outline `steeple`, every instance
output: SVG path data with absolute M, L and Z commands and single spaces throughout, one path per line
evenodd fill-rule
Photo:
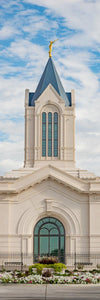
M 31 101 L 31 106 L 34 106 L 34 101 L 36 101 L 47 87 L 50 84 L 54 87 L 57 92 L 65 102 L 66 107 L 67 106 L 70 106 L 70 102 L 64 89 L 58 74 L 53 61 L 51 57 L 49 57 L 48 61 L 45 68 L 38 85 L 34 94 Z
M 25 167 L 31 167 L 35 166 L 36 168 L 50 164 L 54 166 L 62 169 L 66 167 L 69 168 L 73 168 L 75 164 L 74 155 L 75 151 L 74 142 L 74 132 L 75 110 L 75 104 L 74 91 L 68 92 L 66 93 L 64 89 L 58 74 L 51 56 L 49 56 L 48 60 L 40 80 L 36 89 L 35 93 L 26 90 L 25 95 Z

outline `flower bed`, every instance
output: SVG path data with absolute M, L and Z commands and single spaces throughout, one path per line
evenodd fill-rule
M 100 273 L 94 272 L 96 273 L 88 272 L 67 272 L 67 274 L 62 276 L 54 274 L 49 274 L 49 276 L 48 277 L 41 275 L 32 274 L 27 276 L 25 272 L 21 273 L 21 272 L 16 271 L 14 272 L 1 272 L 0 275 L 0 283 L 14 283 L 37 284 L 46 284 L 44 283 L 53 284 L 92 284 L 90 283 L 95 284 L 100 283 Z

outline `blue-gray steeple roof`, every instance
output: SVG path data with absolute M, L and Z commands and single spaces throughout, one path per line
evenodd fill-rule
M 67 106 L 70 106 L 70 103 L 69 98 L 65 92 L 60 79 L 55 67 L 55 66 L 51 57 L 49 58 L 43 73 L 38 85 L 34 94 L 33 93 L 33 98 L 32 95 L 30 106 L 34 106 L 35 105 L 34 101 L 38 99 L 39 97 L 47 87 L 50 84 L 54 87 L 57 92 L 65 102 L 66 107 Z

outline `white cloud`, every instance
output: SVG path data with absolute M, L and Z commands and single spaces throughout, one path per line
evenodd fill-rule
M 9 141 L 14 142 L 18 142 L 23 140 L 24 132 L 24 122 L 23 117 L 21 121 L 19 119 L 15 118 L 14 119 L 13 121 L 12 121 L 8 119 L 9 120 L 4 120 L 4 119 L 0 121 L 0 128 L 1 138 L 3 134 L 7 134 L 6 135 Z
M 75 40 L 72 36 L 71 41 L 71 45 L 75 46 L 76 41 L 77 42 L 77 46 L 86 46 L 87 42 L 89 46 L 93 40 L 95 44 L 96 43 L 100 44 L 100 35 L 99 31 L 100 25 L 100 1 L 96 0 L 97 1 L 74 0 L 57 0 L 59 1 L 53 0 L 38 0 L 38 2 L 35 0 L 24 0 L 24 2 L 43 6 L 49 9 L 49 13 L 51 9 L 53 15 L 55 12 L 58 16 L 62 16 L 65 20 L 65 23 L 67 27 L 79 32 L 75 34 Z M 81 31 L 81 34 L 78 33 Z M 70 39 L 67 40 L 70 42 Z
M 82 169 L 89 169 L 87 170 L 97 173 L 95 174 L 100 176 L 100 132 L 94 132 L 94 134 L 91 130 L 91 134 L 88 133 L 86 127 L 84 131 L 77 132 L 76 137 L 76 162 L 77 167 L 81 168 Z
M 99 172 L 99 168 L 96 161 L 98 158 L 99 147 L 98 149 L 99 139 L 97 135 L 93 136 L 95 131 L 97 134 L 97 129 L 100 128 L 100 123 L 99 116 L 100 106 L 99 102 L 100 94 L 98 90 L 98 78 L 90 69 L 88 65 L 91 58 L 87 52 L 83 53 L 82 57 L 79 52 L 77 57 L 73 52 L 68 56 L 67 54 L 67 62 L 65 57 L 61 58 L 61 56 L 55 63 L 56 66 L 66 90 L 70 90 L 74 85 L 76 97 L 76 123 L 77 127 L 76 136 L 76 151 L 77 165 L 84 169 L 85 168 L 91 170 L 97 170 L 97 174 Z M 17 116 L 21 114 L 23 117 L 24 111 L 24 89 L 30 87 L 34 90 L 33 80 L 32 79 L 34 75 L 30 76 L 30 69 L 26 68 L 25 73 L 27 69 L 27 77 L 29 76 L 28 80 L 23 80 L 23 77 L 19 78 L 2 79 L 2 85 L 1 94 L 5 101 L 1 103 L 1 115 Z M 38 75 L 39 79 L 42 72 L 39 68 L 40 64 L 45 66 L 46 60 L 42 63 L 39 55 L 37 60 L 37 53 L 39 54 L 40 48 L 36 46 L 36 48 L 30 43 L 30 50 L 28 50 L 29 42 L 25 41 L 26 45 L 25 53 L 26 57 L 28 52 L 29 66 L 31 62 L 32 52 L 34 50 L 34 64 L 35 84 L 39 83 L 38 82 Z M 13 124 L 10 121 L 8 127 L 6 131 L 7 123 L 6 121 L 4 126 L 1 122 L 1 130 L 9 135 L 9 139 L 17 143 L 17 150 L 19 146 L 18 141 L 23 134 L 23 130 L 21 129 L 22 133 L 20 137 L 18 133 L 20 131 L 20 122 L 18 127 L 18 131 L 15 131 L 16 127 L 16 122 L 13 128 Z M 11 153 L 13 168 L 16 167 L 15 152 Z M 2 171 L 5 164 L 5 160 L 7 160 L 10 154 L 7 150 L 5 158 L 4 156 L 3 160 Z M 73 82 L 67 79 L 68 76 L 75 79 L 77 82 Z M 96 148 L 92 148 L 92 143 L 96 144 Z M 15 42 L 16 53 L 17 55 L 17 48 Z M 9 159 L 8 161 L 8 170 L 9 168 Z M 15 150 L 12 147 L 12 152 Z M 18 163 L 21 163 L 20 159 Z M 10 143 L 11 148 L 12 143 Z M 35 49 L 37 50 L 35 53 Z
M 13 117 L 18 114 L 21 115 L 25 114 L 24 113 L 24 98 L 25 82 L 20 82 L 20 80 L 15 78 L 9 79 L 5 79 L 1 77 L 0 82 L 1 80 L 0 97 L 0 112 L 1 118 L 6 116 L 9 115 Z
M 44 47 L 42 46 L 40 46 L 26 39 L 23 39 L 19 38 L 21 39 L 16 39 L 16 41 L 11 42 L 10 47 L 9 47 L 5 49 L 1 52 L 3 55 L 12 56 L 17 56 L 21 59 L 23 59 L 25 61 L 26 58 L 26 62 L 29 61 L 32 63 L 38 60 L 39 60 L 40 56 L 40 47 L 41 49 L 41 57 L 42 59 L 45 55 Z
M 13 28 L 10 26 L 6 26 L 8 25 L 4 26 L 3 26 L 0 31 L 0 39 L 2 40 L 7 39 L 13 36 L 14 36 L 15 32 L 16 33 L 14 28 Z
M 15 0 L 17 1 L 13 0 L 8 1 L 4 0 L 2 0 L 0 1 L 1 7 L 8 9 L 10 8 L 10 10 L 12 6 L 19 6 L 21 4 L 20 0 Z
M 27 9 L 19 4 L 19 8 L 18 6 L 15 10 L 15 7 L 12 0 L 12 6 L 11 4 L 12 10 L 10 11 L 11 8 L 9 7 L 7 12 L 7 16 L 5 17 L 3 8 L 1 11 L 1 24 L 2 26 L 0 32 L 0 39 L 3 40 L 12 38 L 12 36 L 15 40 L 17 35 L 19 36 L 17 37 L 27 35 L 27 38 L 31 40 L 31 39 L 35 37 L 38 33 L 44 35 L 48 32 L 55 30 L 58 26 L 56 20 L 51 20 L 51 22 L 49 22 L 48 18 L 46 15 L 42 15 L 42 14 L 37 11 L 39 10 L 33 9 Z M 12 16 L 13 14 L 13 18 Z
M 53 52 L 56 67 L 60 75 L 63 84 L 66 91 L 70 91 L 74 87 L 76 98 L 76 155 L 77 165 L 82 168 L 93 170 L 100 174 L 99 167 L 100 157 L 99 159 L 100 147 L 99 139 L 100 117 L 100 94 L 99 73 L 94 72 L 91 66 L 96 63 L 100 64 L 99 59 L 97 63 L 96 53 L 92 54 L 91 50 L 99 50 L 100 40 L 100 1 L 70 0 L 39 0 L 9 1 L 1 0 L 1 4 L 4 10 L 7 7 L 9 13 L 9 20 L 4 19 L 0 33 L 1 40 L 12 39 L 5 48 L 1 51 L 1 55 L 5 61 L 1 63 L 0 112 L 0 124 L 1 134 L 7 135 L 7 138 L 1 143 L 0 154 L 2 160 L 1 167 L 1 172 L 17 167 L 23 163 L 24 140 L 24 136 L 23 132 L 24 126 L 23 118 L 24 114 L 24 92 L 26 87 L 34 91 L 37 85 L 48 58 L 48 53 L 47 44 L 51 37 L 55 39 L 59 28 L 61 39 L 54 45 Z M 44 6 L 45 10 L 44 13 L 35 9 L 34 4 Z M 64 28 L 60 30 L 60 25 L 59 16 L 63 18 L 63 24 Z M 24 4 L 32 3 L 34 8 L 26 8 Z M 14 122 L 9 119 L 13 117 L 16 118 Z M 22 121 L 17 122 L 18 117 Z M 14 15 L 10 14 L 14 11 Z
M 23 161 L 22 163 L 23 159 L 23 158 L 22 156 L 22 161 L 19 161 L 19 158 L 18 160 L 12 159 L 3 159 L 2 157 L 2 161 L 0 163 L 0 176 L 2 176 L 6 173 L 12 170 L 18 169 L 22 167 L 23 167 Z
M 12 169 L 16 169 L 23 166 L 24 156 L 24 144 L 23 139 L 22 141 L 14 142 L 8 142 L 4 141 L 0 143 L 0 175 L 3 175 L 3 173 L 11 170 Z M 1 159 L 2 157 L 2 161 Z

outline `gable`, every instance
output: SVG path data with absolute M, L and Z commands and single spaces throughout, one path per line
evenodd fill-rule
M 65 107 L 65 103 L 58 94 L 51 84 L 49 84 L 49 85 L 46 89 L 38 99 L 35 103 L 36 113 L 38 108 L 38 114 L 41 110 L 43 106 L 44 108 L 44 105 L 48 105 L 52 104 L 53 105 L 57 105 L 57 108 L 58 106 L 61 112 L 63 111 Z
M 99 192 L 100 194 L 100 186 L 99 182 L 87 182 L 78 178 L 75 177 L 57 168 L 50 165 L 47 166 L 37 170 L 31 171 L 31 174 L 26 175 L 15 180 L 10 180 L 7 182 L 5 178 L 5 180 L 2 184 L 2 182 L 0 182 L 0 192 L 6 194 L 17 194 L 25 190 L 29 189 L 29 187 L 32 187 L 36 185 L 37 184 L 39 184 L 45 180 L 50 179 L 59 183 L 65 186 L 66 187 L 70 187 L 70 189 L 74 190 L 80 193 L 84 193 L 86 194 L 95 192 Z

